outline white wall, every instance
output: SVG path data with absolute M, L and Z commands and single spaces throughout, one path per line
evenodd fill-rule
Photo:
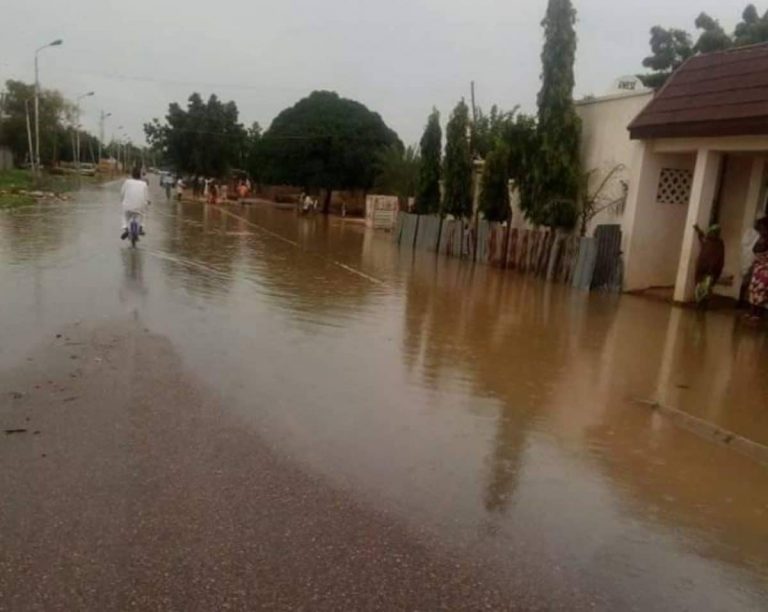
M 583 166 L 586 171 L 594 170 L 590 182 L 590 191 L 594 191 L 612 169 L 619 165 L 623 165 L 625 169 L 616 173 L 603 192 L 606 203 L 619 198 L 622 194 L 622 181 L 630 182 L 632 164 L 640 145 L 639 141 L 631 141 L 627 127 L 652 98 L 652 92 L 637 93 L 618 95 L 577 103 L 577 112 L 582 121 L 581 157 Z M 588 229 L 588 235 L 592 234 L 597 225 L 609 223 L 622 223 L 624 211 L 611 209 L 603 212 L 594 218 Z
M 740 245 L 742 234 L 742 227 L 753 162 L 753 158 L 746 156 L 728 155 L 725 162 L 726 166 L 721 191 L 720 208 L 718 222 L 721 227 L 721 235 L 725 244 L 725 264 L 722 277 L 734 276 L 733 284 L 727 287 L 723 286 L 716 287 L 715 292 L 720 294 L 738 298 L 741 279 L 741 252 Z
M 639 152 L 633 163 L 636 169 L 632 176 L 633 184 L 624 221 L 625 245 L 625 290 L 639 290 L 651 287 L 675 286 L 688 209 L 688 205 L 674 204 L 661 204 L 656 201 L 660 176 L 662 168 L 683 168 L 693 171 L 696 159 L 695 154 L 656 154 L 647 143 Z
M 617 95 L 577 102 L 576 111 L 582 121 L 581 155 L 583 168 L 587 171 L 594 170 L 591 181 L 591 189 L 595 189 L 611 169 L 618 165 L 624 165 L 624 170 L 618 173 L 603 192 L 608 201 L 620 197 L 622 193 L 621 181 L 630 181 L 632 161 L 641 143 L 630 140 L 627 127 L 652 98 L 652 92 L 617 94 Z M 608 223 L 622 223 L 623 211 L 605 211 L 594 218 L 588 229 L 588 234 L 592 235 L 597 225 Z M 519 195 L 513 191 L 511 197 L 513 213 L 511 227 L 521 229 L 531 229 L 532 225 L 528 223 L 519 207 Z
M 591 190 L 595 189 L 611 169 L 620 164 L 626 168 L 616 176 L 604 193 L 606 202 L 621 195 L 621 180 L 629 183 L 629 193 L 625 211 L 606 211 L 594 218 L 587 232 L 592 234 L 598 224 L 619 223 L 622 227 L 626 290 L 639 290 L 655 286 L 675 286 L 681 261 L 683 240 L 686 228 L 689 205 L 658 204 L 656 200 L 661 168 L 683 168 L 694 171 L 697 151 L 704 150 L 731 152 L 723 179 L 719 219 L 727 251 L 723 276 L 735 276 L 731 287 L 718 286 L 715 292 L 734 297 L 738 295 L 740 280 L 740 243 L 744 228 L 753 222 L 758 199 L 763 203 L 765 196 L 764 166 L 756 167 L 755 161 L 768 150 L 768 137 L 764 136 L 693 139 L 680 138 L 649 141 L 630 141 L 627 127 L 653 97 L 652 93 L 644 92 L 597 99 L 578 103 L 577 110 L 583 125 L 581 156 L 585 170 L 596 170 L 591 179 Z

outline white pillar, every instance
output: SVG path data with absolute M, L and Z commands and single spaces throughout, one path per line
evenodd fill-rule
M 683 241 L 674 294 L 675 301 L 680 302 L 692 301 L 694 291 L 694 278 L 696 262 L 699 252 L 698 240 L 693 226 L 697 225 L 705 230 L 709 225 L 718 183 L 722 158 L 722 154 L 708 149 L 700 149 L 697 155 Z
M 742 224 L 742 235 L 748 228 L 753 227 L 756 220 L 763 193 L 764 178 L 766 170 L 766 159 L 761 157 L 754 158 L 750 175 L 750 180 Z
M 660 169 L 650 141 L 641 141 L 633 154 L 632 170 L 629 185 L 629 190 L 622 221 L 622 248 L 625 268 L 624 289 L 628 291 L 646 288 L 646 262 L 642 252 L 643 243 L 647 241 L 641 219 L 654 214 L 652 208 L 655 201 Z

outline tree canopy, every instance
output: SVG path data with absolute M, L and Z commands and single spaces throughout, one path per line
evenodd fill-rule
M 443 207 L 444 211 L 457 217 L 469 217 L 472 213 L 472 157 L 468 138 L 470 133 L 469 108 L 462 99 L 453 111 L 446 128 L 446 147 L 444 165 L 444 188 Z
M 700 13 L 694 24 L 699 33 L 695 44 L 691 34 L 684 30 L 673 28 L 665 28 L 658 25 L 652 28 L 650 42 L 651 54 L 643 60 L 643 66 L 653 71 L 639 76 L 645 86 L 655 88 L 662 86 L 673 72 L 686 60 L 696 54 L 704 54 L 768 41 L 768 11 L 761 16 L 753 4 L 749 4 L 743 12 L 741 22 L 737 24 L 733 33 L 727 33 L 718 21 L 706 13 Z
M 518 107 L 509 112 L 500 110 L 495 104 L 488 114 L 477 108 L 477 118 L 472 129 L 472 140 L 473 154 L 485 159 L 479 203 L 480 210 L 486 219 L 499 222 L 508 220 L 510 216 L 509 181 L 513 174 L 512 161 L 513 146 L 517 153 L 520 143 L 516 129 L 518 117 Z
M 43 89 L 40 95 L 39 111 L 40 127 L 40 154 L 43 164 L 51 164 L 63 159 L 68 161 L 73 159 L 71 134 L 76 122 L 74 105 L 68 101 L 57 91 Z M 7 80 L 6 85 L 7 92 L 3 98 L 2 121 L 0 125 L 0 143 L 9 146 L 18 164 L 29 158 L 29 149 L 26 120 L 26 102 L 29 101 L 29 107 L 31 127 L 34 131 L 34 117 L 33 113 L 34 85 L 14 80 Z M 81 130 L 81 149 L 88 152 L 90 141 L 94 138 Z
M 245 168 L 253 179 L 258 183 L 262 183 L 262 170 L 260 160 L 260 147 L 262 135 L 262 130 L 261 125 L 257 122 L 253 122 L 250 128 L 246 130 L 245 158 L 246 158 Z
M 733 42 L 735 46 L 744 46 L 768 41 L 768 10 L 761 16 L 754 5 L 751 4 L 747 6 L 742 15 L 742 21 L 736 27 L 733 36 Z
M 486 157 L 485 162 L 479 206 L 482 213 L 487 220 L 495 222 L 503 222 L 510 218 L 509 183 L 509 162 L 510 152 L 509 147 L 504 140 L 499 140 L 494 143 L 493 147 Z
M 420 157 L 415 147 L 409 146 L 404 149 L 396 143 L 380 151 L 376 163 L 376 176 L 374 187 L 377 193 L 388 195 L 394 195 L 403 200 L 415 196 L 418 186 L 420 167 Z
M 262 173 L 266 181 L 277 184 L 291 184 L 310 189 L 324 189 L 329 190 L 355 188 L 368 189 L 372 187 L 376 176 L 377 161 L 382 151 L 392 146 L 403 147 L 396 133 L 387 126 L 379 115 L 356 101 L 340 97 L 336 92 L 316 91 L 278 115 L 263 135 L 259 147 L 259 157 Z
M 642 63 L 644 67 L 651 69 L 652 73 L 639 76 L 645 87 L 659 88 L 675 70 L 694 53 L 691 35 L 684 30 L 676 29 L 667 29 L 655 25 L 651 30 L 650 48 L 652 53 L 644 59 Z
M 418 214 L 430 214 L 437 213 L 440 208 L 440 189 L 442 149 L 442 130 L 440 124 L 440 115 L 436 108 L 430 115 L 420 142 L 420 155 L 421 161 L 419 171 L 415 209 Z
M 515 107 L 512 111 L 502 111 L 497 105 L 493 105 L 487 114 L 478 107 L 476 119 L 472 123 L 471 138 L 471 147 L 473 155 L 485 158 L 494 148 L 497 140 L 503 132 L 505 127 L 517 112 L 519 107 Z
M 213 94 L 205 102 L 198 93 L 194 93 L 189 97 L 186 111 L 178 103 L 170 103 L 164 124 L 157 119 L 144 125 L 147 142 L 180 172 L 217 177 L 223 176 L 231 167 L 241 167 L 245 164 L 247 152 L 247 133 L 238 120 L 238 109 L 234 101 L 222 102 Z
M 708 53 L 716 51 L 720 51 L 729 48 L 732 44 L 732 40 L 717 20 L 712 18 L 706 13 L 702 12 L 695 21 L 696 28 L 701 31 L 698 40 L 693 49 L 695 53 Z
M 549 0 L 546 16 L 542 23 L 545 33 L 545 41 L 542 53 L 542 84 L 538 98 L 537 159 L 530 169 L 533 175 L 528 182 L 529 188 L 526 193 L 521 193 L 521 208 L 532 223 L 553 226 L 573 226 L 576 219 L 576 203 L 578 198 L 580 179 L 580 152 L 581 122 L 576 112 L 573 100 L 575 55 L 577 44 L 575 29 L 576 13 L 570 0 Z

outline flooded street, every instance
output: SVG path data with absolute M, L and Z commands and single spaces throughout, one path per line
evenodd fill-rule
M 82 193 L 77 202 L 0 211 L 0 426 L 27 431 L 0 437 L 0 609 L 127 607 L 368 609 L 467 608 L 764 610 L 768 605 L 768 464 L 681 424 L 654 403 L 760 445 L 768 445 L 768 335 L 725 313 L 698 313 L 628 296 L 586 294 L 487 267 L 397 249 L 387 233 L 366 231 L 360 223 L 336 218 L 297 218 L 293 212 L 267 206 L 215 208 L 193 203 L 168 203 L 156 193 L 144 239 L 135 251 L 120 241 L 116 185 Z

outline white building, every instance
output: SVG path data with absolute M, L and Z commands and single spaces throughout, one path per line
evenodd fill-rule
M 622 225 L 626 291 L 669 286 L 676 301 L 690 301 L 693 293 L 693 279 L 698 246 L 693 226 L 707 227 L 712 221 L 720 224 L 727 251 L 723 279 L 732 278 L 732 283 L 715 288 L 721 294 L 737 298 L 741 279 L 741 236 L 765 210 L 768 149 L 768 44 L 694 57 L 680 67 L 659 92 L 624 93 L 581 102 L 576 106 L 583 121 L 582 155 L 586 169 L 593 170 L 592 185 L 598 184 L 613 167 L 624 166 L 606 190 L 619 197 L 623 188 L 629 190 L 623 210 L 610 209 L 600 214 L 591 224 L 616 223 Z

